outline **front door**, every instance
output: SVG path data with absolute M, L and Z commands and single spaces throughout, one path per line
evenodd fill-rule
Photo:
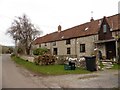
M 116 49 L 115 42 L 108 42 L 104 45 L 106 45 L 106 57 L 107 59 L 111 59 L 115 57 L 116 55 Z

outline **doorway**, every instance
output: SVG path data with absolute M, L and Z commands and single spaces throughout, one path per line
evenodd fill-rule
M 116 57 L 116 46 L 114 40 L 113 42 L 109 42 L 105 43 L 106 49 L 106 58 L 108 59 L 112 59 L 112 58 Z

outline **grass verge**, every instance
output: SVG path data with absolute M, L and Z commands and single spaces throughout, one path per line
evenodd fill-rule
M 13 56 L 11 57 L 13 61 L 22 66 L 26 68 L 31 71 L 35 72 L 39 74 L 52 75 L 57 75 L 72 74 L 86 74 L 91 72 L 89 71 L 88 71 L 85 69 L 80 68 L 76 68 L 76 70 L 64 70 L 64 65 L 47 65 L 43 66 L 37 65 L 34 63 L 29 62 L 22 59 L 19 57 Z
M 120 70 L 120 64 L 113 64 L 113 65 L 112 69 L 119 70 Z

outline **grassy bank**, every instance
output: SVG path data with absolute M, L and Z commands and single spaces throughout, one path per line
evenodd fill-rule
M 56 75 L 71 74 L 86 74 L 91 72 L 84 69 L 80 68 L 76 68 L 76 70 L 64 70 L 64 65 L 44 65 L 46 66 L 35 65 L 34 63 L 28 62 L 18 57 L 12 56 L 12 60 L 16 62 L 18 64 L 28 69 L 29 70 L 30 70 L 37 73 L 48 75 Z
M 112 69 L 119 70 L 120 70 L 120 64 L 113 64 L 113 65 Z

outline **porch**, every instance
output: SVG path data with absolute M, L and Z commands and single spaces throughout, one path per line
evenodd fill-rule
M 110 60 L 111 59 L 117 58 L 118 56 L 118 40 L 114 39 L 109 39 L 111 40 L 99 40 L 95 42 L 96 47 L 102 52 L 102 54 L 105 58 Z

